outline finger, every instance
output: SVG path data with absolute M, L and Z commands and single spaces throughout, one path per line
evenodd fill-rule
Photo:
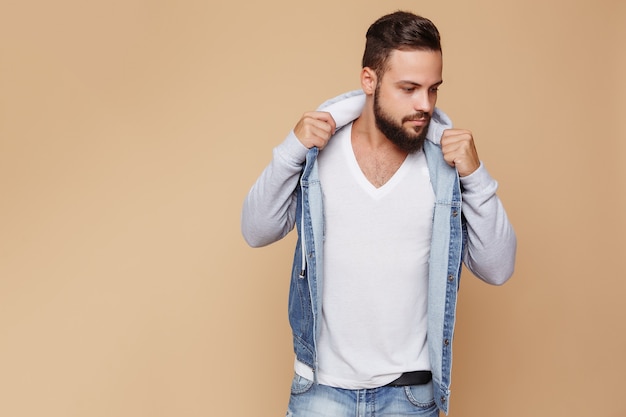
M 298 122 L 294 129 L 294 132 L 297 138 L 308 148 L 315 146 L 321 149 L 325 146 L 327 142 L 335 131 L 335 121 L 329 113 L 323 112 L 306 112 Z
M 444 160 L 451 166 L 457 169 L 461 177 L 468 175 L 475 171 L 479 167 L 480 163 L 475 147 L 471 146 L 469 141 L 463 141 L 447 145 L 444 149 L 442 146 L 442 151 L 444 155 Z
M 323 120 L 311 120 L 309 126 L 311 129 L 317 132 L 321 135 L 325 136 L 329 136 L 333 134 L 334 130 L 333 126 L 329 123 Z
M 316 120 L 324 122 L 328 124 L 330 128 L 330 131 L 333 135 L 336 129 L 336 123 L 334 119 L 330 113 L 326 112 L 323 112 L 317 111 L 315 112 L 309 112 L 308 114 L 312 118 Z
M 471 132 L 466 130 L 456 129 L 448 129 L 444 131 L 444 132 L 441 138 L 441 142 L 442 146 L 449 144 L 453 144 L 460 141 L 469 140 L 473 140 Z
M 326 129 L 320 129 L 316 126 L 312 126 L 311 129 L 309 138 L 312 143 L 319 148 L 323 148 L 332 136 Z
M 304 141 L 314 143 L 316 146 L 320 140 L 325 142 L 329 139 L 332 134 L 331 130 L 332 130 L 331 126 L 327 123 L 322 121 L 316 120 L 308 120 L 303 123 L 300 129 L 296 130 L 296 135 Z

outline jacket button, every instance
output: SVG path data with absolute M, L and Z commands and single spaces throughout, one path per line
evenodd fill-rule
M 444 345 L 447 346 L 451 343 L 450 342 L 449 339 L 445 339 L 444 341 Z
M 449 276 L 448 274 L 448 280 L 450 281 L 454 281 L 454 275 L 450 274 Z
M 453 217 L 457 217 L 458 213 L 458 212 L 457 210 L 453 210 L 452 215 Z
M 446 399 L 443 395 L 441 398 L 441 402 L 444 403 L 446 402 Z

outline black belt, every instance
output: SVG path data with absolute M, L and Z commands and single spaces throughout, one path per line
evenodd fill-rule
M 432 373 L 429 371 L 414 371 L 403 373 L 400 377 L 386 385 L 387 386 L 399 387 L 403 386 L 418 385 L 422 385 L 426 384 L 432 380 Z

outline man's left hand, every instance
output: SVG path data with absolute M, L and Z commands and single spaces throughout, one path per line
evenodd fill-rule
M 480 161 L 474 143 L 472 132 L 467 130 L 457 129 L 446 129 L 441 138 L 441 146 L 445 161 L 451 166 L 456 168 L 460 176 L 462 177 L 472 174 L 480 165 Z

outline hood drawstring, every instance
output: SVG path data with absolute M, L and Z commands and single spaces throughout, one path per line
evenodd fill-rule
M 301 257 L 302 255 L 301 264 L 301 270 L 299 276 L 300 280 L 305 278 L 307 264 L 306 263 L 306 239 L 304 231 L 305 229 L 304 224 L 305 226 L 305 217 L 304 202 L 305 204 L 304 197 L 304 191 L 301 194 L 301 203 L 302 207 L 301 212 L 301 228 L 302 232 L 301 241 Z M 302 179 L 300 179 L 300 186 L 302 190 Z

